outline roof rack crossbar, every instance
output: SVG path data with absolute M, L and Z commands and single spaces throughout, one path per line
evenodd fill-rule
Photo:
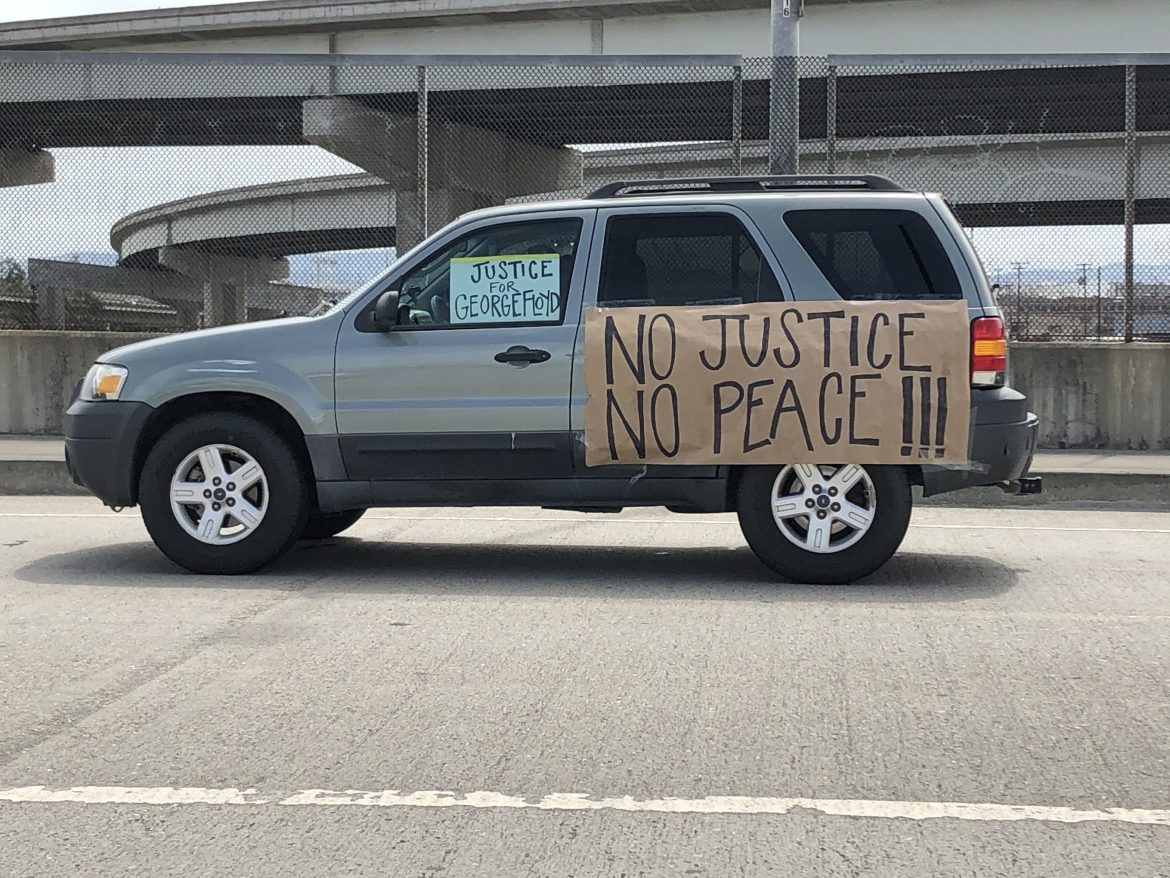
M 706 177 L 690 178 L 652 179 L 636 181 L 618 181 L 605 185 L 586 196 L 590 200 L 647 195 L 693 194 L 697 192 L 760 192 L 784 190 L 815 191 L 862 190 L 877 191 L 906 191 L 887 177 L 875 175 L 786 175 L 779 176 Z

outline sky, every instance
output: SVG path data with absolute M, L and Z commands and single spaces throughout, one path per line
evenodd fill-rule
M 244 2 L 244 0 L 39 0 L 35 3 L 27 3 L 22 0 L 0 0 L 0 21 L 14 21 L 53 18 L 117 12 Z

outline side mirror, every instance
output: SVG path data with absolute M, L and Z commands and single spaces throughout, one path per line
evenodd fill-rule
M 400 293 L 396 290 L 391 290 L 383 293 L 376 300 L 373 313 L 372 325 L 375 330 L 381 332 L 391 331 L 399 325 L 400 311 Z

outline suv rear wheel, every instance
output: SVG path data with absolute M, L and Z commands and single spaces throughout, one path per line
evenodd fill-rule
M 294 451 L 283 437 L 259 421 L 237 413 L 223 412 L 198 415 L 171 427 L 158 441 L 147 456 L 140 481 L 139 497 L 144 523 L 157 546 L 176 563 L 197 573 L 232 574 L 251 572 L 283 555 L 303 532 L 309 509 L 307 481 Z
M 797 464 L 780 467 L 758 467 L 747 470 L 739 484 L 737 508 L 741 528 L 750 547 L 765 565 L 788 580 L 821 584 L 850 583 L 877 570 L 898 550 L 908 528 L 912 504 L 910 484 L 902 467 L 882 466 Z

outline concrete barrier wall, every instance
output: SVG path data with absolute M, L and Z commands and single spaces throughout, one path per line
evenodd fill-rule
M 1055 343 L 1014 343 L 1011 356 L 1012 385 L 1028 395 L 1041 419 L 1041 446 L 1170 450 L 1170 344 L 1079 344 Z M 75 383 L 100 354 L 112 348 L 149 337 L 141 334 L 91 332 L 0 331 L 0 434 L 56 434 L 62 430 L 61 416 Z
M 113 348 L 150 337 L 143 334 L 101 332 L 0 331 L 0 433 L 31 434 L 59 434 L 62 430 L 62 415 L 76 383 L 100 354 Z
M 1013 343 L 1010 364 L 1012 385 L 1029 396 L 1032 410 L 1040 416 L 1040 445 L 1045 448 L 1101 448 L 1141 450 L 1170 450 L 1170 343 L 1034 343 Z

